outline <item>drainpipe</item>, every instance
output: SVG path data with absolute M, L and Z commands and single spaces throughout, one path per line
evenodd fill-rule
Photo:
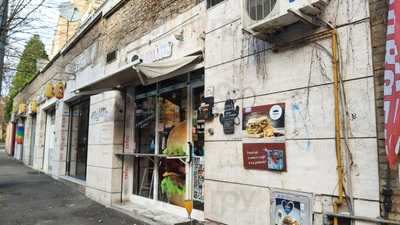
M 332 28 L 331 34 L 331 38 L 332 44 L 331 42 L 332 52 L 332 59 L 334 86 L 334 98 L 335 120 L 335 144 L 337 163 L 338 185 L 338 192 L 339 198 L 335 201 L 333 205 L 334 213 L 338 213 L 340 207 L 344 202 L 345 195 L 344 190 L 344 176 L 343 159 L 341 145 L 341 132 L 340 134 L 341 126 L 340 111 L 339 80 L 340 80 L 339 76 L 339 72 L 337 52 L 337 32 L 335 28 Z M 338 225 L 338 218 L 334 216 L 334 225 Z
M 335 200 L 333 204 L 333 211 L 337 214 L 341 205 L 345 202 L 345 195 L 344 182 L 345 178 L 343 161 L 343 157 L 341 145 L 341 136 L 340 99 L 340 85 L 341 81 L 338 62 L 338 48 L 337 31 L 335 27 L 328 23 L 321 21 L 323 23 L 329 28 L 328 30 L 313 34 L 296 40 L 291 43 L 287 44 L 284 48 L 294 47 L 298 44 L 306 42 L 313 42 L 327 38 L 331 38 L 332 63 L 333 75 L 334 83 L 333 81 L 334 88 L 333 92 L 334 96 L 334 105 L 335 127 L 335 146 L 337 166 L 338 184 L 338 199 Z M 333 225 L 339 225 L 338 221 L 338 217 L 334 217 Z

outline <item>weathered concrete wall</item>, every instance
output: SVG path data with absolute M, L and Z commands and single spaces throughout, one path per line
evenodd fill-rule
M 386 42 L 387 16 L 388 10 L 388 0 L 369 0 L 371 18 L 370 20 L 372 32 L 372 39 L 373 61 L 376 102 L 377 120 L 378 144 L 379 171 L 381 198 L 381 215 L 390 219 L 400 220 L 400 194 L 399 171 L 398 169 L 394 170 L 389 170 L 386 156 L 384 134 L 384 122 L 383 99 L 384 74 Z M 391 191 L 393 193 L 387 193 Z
M 337 196 L 337 182 L 335 144 L 333 84 L 331 57 L 325 50 L 329 52 L 331 48 L 329 39 L 279 52 L 272 52 L 269 43 L 258 40 L 242 31 L 240 1 L 228 0 L 208 10 L 208 22 L 206 34 L 205 81 L 205 91 L 214 90 L 213 96 L 217 102 L 216 107 L 219 113 L 223 112 L 224 102 L 228 97 L 233 98 L 241 109 L 253 106 L 286 102 L 286 150 L 288 171 L 281 173 L 263 171 L 245 170 L 243 164 L 241 125 L 237 126 L 233 135 L 225 135 L 217 118 L 205 126 L 214 130 L 214 135 L 206 134 L 206 159 L 205 218 L 228 224 L 269 224 L 269 193 L 272 188 L 301 191 L 314 194 L 314 203 L 313 210 L 316 214 L 314 224 L 322 224 L 322 211 L 332 211 L 332 197 Z M 330 21 L 338 27 L 339 46 L 346 99 L 346 108 L 350 116 L 348 123 L 349 148 L 353 158 L 352 177 L 355 215 L 379 216 L 379 187 L 376 131 L 374 86 L 368 3 L 364 0 L 343 1 L 339 0 L 330 2 L 322 17 L 325 21 Z M 222 205 L 235 205 L 227 210 Z

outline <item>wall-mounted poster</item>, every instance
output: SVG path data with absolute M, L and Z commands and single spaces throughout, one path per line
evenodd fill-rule
M 204 159 L 203 159 L 200 157 L 194 157 L 193 160 L 193 189 L 194 187 L 193 194 L 193 199 L 200 202 L 204 202 Z
M 275 104 L 265 105 L 245 108 L 243 110 L 243 125 L 242 127 L 244 140 L 250 142 L 280 141 L 284 141 L 285 137 L 285 103 L 279 103 Z
M 287 167 L 286 166 L 286 160 L 285 143 L 243 143 L 243 157 L 244 165 L 245 169 L 261 170 L 282 171 L 286 171 Z
M 312 195 L 308 194 L 293 192 L 286 192 L 274 190 L 271 193 L 271 225 L 311 225 L 312 217 L 311 207 Z

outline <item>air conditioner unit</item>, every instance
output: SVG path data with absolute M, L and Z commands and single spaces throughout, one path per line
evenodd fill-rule
M 244 29 L 254 34 L 270 34 L 283 27 L 285 27 L 295 23 L 301 20 L 301 15 L 309 17 L 319 15 L 329 2 L 329 0 L 242 0 L 242 21 Z

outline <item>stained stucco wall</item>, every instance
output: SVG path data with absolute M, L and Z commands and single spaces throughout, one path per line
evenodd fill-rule
M 322 224 L 322 212 L 332 210 L 333 197 L 337 195 L 337 181 L 335 147 L 333 81 L 329 39 L 320 41 L 316 44 L 308 44 L 278 52 L 271 51 L 271 45 L 256 39 L 242 30 L 240 1 L 228 0 L 208 10 L 206 38 L 205 75 L 206 93 L 211 93 L 215 96 L 217 112 L 222 113 L 225 99 L 233 98 L 241 109 L 253 106 L 286 102 L 286 150 L 288 171 L 281 173 L 243 169 L 243 161 L 241 125 L 236 127 L 234 135 L 225 135 L 218 119 L 206 125 L 206 130 L 213 129 L 214 135 L 206 134 L 206 165 L 205 218 L 232 225 L 249 224 L 269 224 L 270 214 L 270 190 L 275 189 L 294 190 L 313 194 L 314 225 Z M 364 0 L 338 0 L 330 2 L 322 16 L 325 21 L 329 21 L 338 27 L 341 70 L 346 97 L 345 106 L 349 116 L 347 133 L 349 137 L 348 144 L 353 160 L 351 179 L 354 198 L 354 214 L 372 217 L 379 216 L 379 188 L 375 102 L 370 28 L 368 2 Z

